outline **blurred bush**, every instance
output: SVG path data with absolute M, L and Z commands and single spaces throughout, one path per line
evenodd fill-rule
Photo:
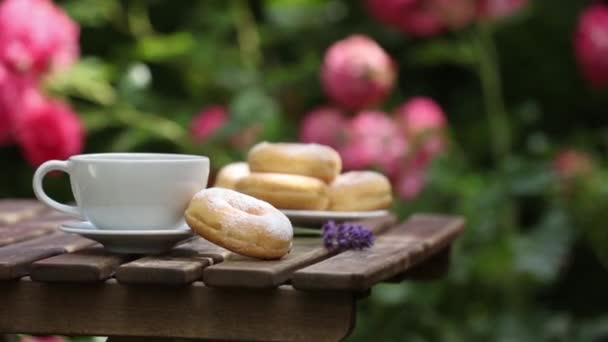
M 603 266 L 608 265 L 608 237 L 602 218 L 608 203 L 607 172 L 603 161 L 608 147 L 607 95 L 608 21 L 602 1 L 450 1 L 431 0 L 395 1 L 296 0 L 170 1 L 65 0 L 57 2 L 80 27 L 80 58 L 71 68 L 35 76 L 44 96 L 69 103 L 86 130 L 85 152 L 132 151 L 180 152 L 209 155 L 215 168 L 243 158 L 249 146 L 258 141 L 322 140 L 349 155 L 344 143 L 354 149 L 351 168 L 379 168 L 390 175 L 401 199 L 394 207 L 402 217 L 421 211 L 459 214 L 467 217 L 467 231 L 453 249 L 453 265 L 448 277 L 440 282 L 381 285 L 362 303 L 352 341 L 593 341 L 608 338 L 608 277 Z M 46 134 L 43 129 L 1 149 L 0 197 L 30 197 L 34 159 L 26 163 L 24 142 Z M 413 133 L 412 127 L 430 122 L 439 131 L 440 147 L 427 156 L 427 134 Z M 341 47 L 330 62 L 329 49 L 353 35 L 365 35 L 373 42 L 360 50 Z M 65 177 L 55 177 L 47 182 L 50 193 L 69 200 Z M 394 64 L 364 59 L 377 53 L 389 55 Z M 360 93 L 345 88 L 358 82 L 368 89 Z M 66 112 L 45 106 L 45 113 Z M 347 60 L 346 72 L 335 60 Z M 394 12 L 409 15 L 404 23 Z M 334 129 L 322 131 L 323 125 L 336 125 Z M 371 69 L 360 75 L 362 65 Z

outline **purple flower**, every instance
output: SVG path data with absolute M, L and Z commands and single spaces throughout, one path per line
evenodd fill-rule
M 330 250 L 342 250 L 351 249 L 360 250 L 371 247 L 374 242 L 374 235 L 370 230 L 360 224 L 347 222 L 341 223 L 337 223 L 334 221 L 327 221 L 322 227 L 324 247 Z

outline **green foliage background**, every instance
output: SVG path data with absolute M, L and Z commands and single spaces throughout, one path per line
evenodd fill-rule
M 430 184 L 417 200 L 395 206 L 401 216 L 420 211 L 462 214 L 468 219 L 467 231 L 454 248 L 452 270 L 444 280 L 427 283 L 407 283 L 379 286 L 360 304 L 358 322 L 351 341 L 593 341 L 608 337 L 608 277 L 601 260 L 608 260 L 608 237 L 602 220 L 608 201 L 608 177 L 602 165 L 608 147 L 607 92 L 591 90 L 578 74 L 570 44 L 579 11 L 591 1 L 562 1 L 536 0 L 524 13 L 492 25 L 479 25 L 431 39 L 412 40 L 372 20 L 358 1 L 286 0 L 231 1 L 105 0 L 69 0 L 59 2 L 81 25 L 82 60 L 72 71 L 47 81 L 47 91 L 68 98 L 84 119 L 88 130 L 86 152 L 111 151 L 158 151 L 209 154 L 215 167 L 243 157 L 245 150 L 232 147 L 226 137 L 246 127 L 262 123 L 264 129 L 259 139 L 295 140 L 300 117 L 309 109 L 327 101 L 319 85 L 318 72 L 323 53 L 332 42 L 354 33 L 368 33 L 390 52 L 400 66 L 398 86 L 383 108 L 388 111 L 412 95 L 431 95 L 447 110 L 452 146 L 450 152 L 435 163 L 429 175 Z M 565 188 L 550 172 L 550 161 L 559 147 L 575 146 L 593 153 L 600 167 L 591 176 Z M 0 150 L 4 178 L 0 177 L 0 197 L 31 197 L 32 168 L 24 163 L 17 148 Z M 211 104 L 228 104 L 232 115 L 231 123 L 209 143 L 195 144 L 188 138 L 188 122 L 201 108 Z M 49 192 L 59 198 L 70 199 L 65 177 L 55 177 L 48 181 Z

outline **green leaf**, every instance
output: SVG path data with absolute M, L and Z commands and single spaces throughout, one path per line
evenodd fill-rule
M 313 0 L 268 0 L 266 8 L 266 13 L 272 23 L 282 30 L 295 30 L 313 26 L 321 26 L 342 17 L 347 13 L 348 9 L 346 5 L 339 1 Z
M 133 129 L 127 129 L 118 135 L 109 146 L 109 151 L 119 152 L 123 152 L 130 151 L 134 150 L 137 146 L 141 145 L 152 138 L 149 132 Z
M 263 130 L 261 138 L 272 140 L 278 136 L 280 132 L 281 123 L 280 118 L 280 108 L 273 98 L 268 95 L 258 88 L 251 88 L 243 91 L 236 96 L 230 104 L 231 122 L 232 127 L 236 128 L 240 127 L 261 126 Z
M 102 105 L 110 105 L 114 103 L 116 99 L 116 94 L 110 82 L 112 75 L 112 67 L 96 58 L 89 57 L 81 59 L 78 63 L 68 70 L 63 70 L 53 73 L 44 81 L 44 87 L 52 93 L 77 97 Z
M 84 26 L 95 27 L 99 27 L 113 20 L 117 16 L 117 12 L 120 11 L 120 3 L 116 0 L 89 0 L 85 1 L 77 0 L 69 0 L 61 3 L 62 5 L 70 17 L 72 18 Z
M 431 66 L 443 64 L 453 64 L 466 66 L 470 66 L 476 64 L 476 57 L 474 48 L 470 41 L 464 39 L 460 40 L 434 39 L 417 46 L 411 48 L 408 52 L 408 58 L 411 63 L 424 66 Z
M 137 42 L 135 49 L 137 57 L 146 61 L 154 61 L 158 62 L 173 59 L 177 57 L 187 56 L 195 47 L 195 40 L 190 32 L 177 32 L 169 34 L 163 35 L 158 34 L 145 36 Z
M 80 111 L 80 116 L 82 119 L 86 130 L 88 134 L 101 130 L 112 126 L 119 125 L 119 122 L 111 115 L 104 111 L 96 110 L 93 111 L 89 110 Z
M 554 281 L 557 276 L 564 261 L 568 255 L 574 235 L 563 212 L 556 210 L 548 213 L 538 227 L 534 229 L 531 233 L 517 237 L 515 243 L 515 270 L 526 274 L 531 278 L 543 283 L 548 283 Z

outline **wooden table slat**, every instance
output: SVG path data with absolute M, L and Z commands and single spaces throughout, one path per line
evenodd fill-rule
M 369 288 L 377 283 L 395 276 L 435 254 L 450 243 L 462 232 L 464 225 L 464 220 L 459 217 L 428 215 L 414 215 L 409 220 L 377 238 L 375 245 L 367 250 L 359 251 L 350 250 L 336 255 L 330 258 L 295 272 L 291 280 L 294 287 L 303 290 L 363 290 Z
M 405 271 L 391 278 L 384 280 L 384 282 L 391 283 L 399 283 L 406 280 L 413 281 L 431 281 L 440 279 L 448 273 L 451 261 L 451 246 L 443 249 L 436 254 L 423 261 L 418 264 L 413 266 Z
M 0 247 L 31 239 L 37 238 L 41 236 L 53 233 L 57 229 L 60 224 L 73 218 L 61 214 L 57 215 L 50 214 L 51 212 L 41 213 L 41 216 L 24 220 L 14 224 L 8 225 L 0 226 Z
M 36 216 L 48 210 L 43 204 L 36 200 L 30 199 L 0 199 L 0 225 L 10 225 Z
M 175 247 L 166 255 L 145 257 L 120 266 L 117 271 L 115 277 L 119 282 L 127 284 L 148 284 L 171 285 L 185 285 L 200 279 L 204 268 L 213 264 L 220 263 L 232 253 L 229 251 L 197 236 L 179 244 Z
M 233 254 L 229 256 L 227 260 L 219 264 L 208 267 L 203 271 L 203 280 L 208 286 L 223 287 L 236 287 L 269 288 L 275 287 L 286 282 L 295 270 L 313 264 L 331 256 L 336 253 L 325 249 L 322 244 L 320 238 L 298 238 L 295 242 L 291 253 L 279 260 L 273 261 L 258 260 Z M 396 219 L 393 215 L 385 217 L 361 222 L 376 233 L 380 233 L 395 223 Z
M 30 276 L 34 281 L 57 282 L 97 282 L 105 280 L 113 276 L 116 269 L 121 264 L 132 258 L 126 255 L 108 254 L 101 245 L 94 245 L 94 246 L 72 253 L 62 254 L 34 262 L 30 267 Z
M 191 257 L 208 258 L 212 259 L 214 263 L 220 263 L 231 254 L 231 252 L 204 239 L 196 235 L 195 237 L 179 244 L 171 250 L 170 255 L 178 257 Z
M 151 257 L 146 257 L 132 261 L 121 266 L 117 269 L 115 277 L 120 283 L 131 284 L 151 284 L 174 285 L 184 285 L 192 283 L 201 278 L 204 268 L 212 264 L 213 260 L 211 258 L 195 256 L 191 257 L 165 256 L 155 256 Z
M 93 245 L 93 241 L 84 238 L 77 235 L 56 232 L 33 240 L 25 241 L 0 248 L 0 280 L 5 279 L 15 279 L 27 275 L 30 264 L 38 260 L 59 254 L 68 253 Z

